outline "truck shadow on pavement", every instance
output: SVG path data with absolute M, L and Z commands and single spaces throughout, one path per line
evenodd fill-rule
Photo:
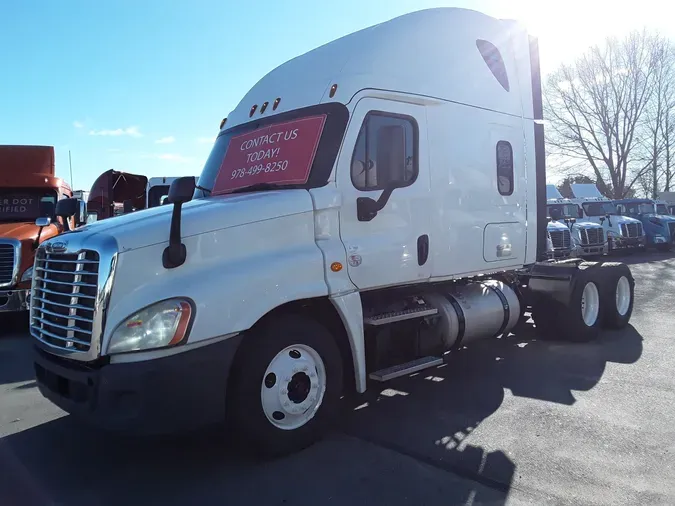
M 472 434 L 503 405 L 506 389 L 514 395 L 571 406 L 575 401 L 572 391 L 593 389 L 602 376 L 607 362 L 634 363 L 642 353 L 642 337 L 631 327 L 619 332 L 607 333 L 596 343 L 576 345 L 534 341 L 531 328 L 517 336 L 481 342 L 454 355 L 445 365 L 384 384 L 370 384 L 368 394 L 346 400 L 346 414 L 335 432 L 324 441 L 288 458 L 265 462 L 253 461 L 233 449 L 218 432 L 206 432 L 190 437 L 138 440 L 109 435 L 82 427 L 67 416 L 0 439 L 0 502 L 3 506 L 60 504 L 93 506 L 112 504 L 162 504 L 295 505 L 344 504 L 349 505 L 504 504 L 513 485 L 517 464 L 496 445 L 485 448 L 471 444 Z M 504 435 L 513 437 L 513 427 L 504 427 Z M 514 425 L 527 422 L 521 419 L 514 419 Z
M 512 486 L 517 463 L 499 447 L 522 432 L 518 427 L 544 435 L 553 420 L 536 419 L 538 413 L 533 411 L 532 417 L 524 418 L 521 413 L 501 416 L 513 425 L 492 430 L 489 447 L 472 445 L 472 438 L 483 422 L 502 406 L 508 391 L 514 396 L 567 405 L 575 404 L 574 392 L 591 390 L 600 380 L 608 362 L 628 364 L 636 362 L 642 354 L 642 336 L 631 326 L 619 332 L 603 332 L 599 341 L 585 344 L 558 343 L 536 340 L 534 327 L 530 324 L 519 334 L 500 339 L 480 341 L 454 355 L 441 366 L 384 384 L 371 383 L 368 391 L 344 422 L 344 431 L 355 437 L 406 455 L 475 482 L 477 487 L 471 494 L 472 504 L 504 503 Z M 543 439 L 539 441 L 543 454 L 550 450 Z

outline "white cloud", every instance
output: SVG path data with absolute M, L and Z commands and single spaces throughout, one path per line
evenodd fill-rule
M 73 126 L 76 128 L 80 129 L 84 127 L 84 124 L 81 122 L 76 120 L 73 122 Z
M 167 144 L 174 143 L 176 139 L 172 136 L 167 136 L 156 140 L 155 143 L 158 144 Z
M 197 139 L 197 143 L 202 144 L 213 144 L 215 141 L 216 137 L 201 137 Z
M 143 137 L 138 126 L 130 126 L 132 127 L 112 129 L 94 130 L 89 131 L 89 135 L 100 136 L 120 136 Z

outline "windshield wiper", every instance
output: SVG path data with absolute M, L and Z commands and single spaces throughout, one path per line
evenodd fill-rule
M 200 190 L 205 193 L 207 193 L 208 191 L 208 195 L 209 195 L 213 192 L 209 189 L 198 185 L 196 185 L 195 188 Z
M 285 188 L 286 189 L 297 188 L 299 185 L 283 185 L 272 183 L 258 183 L 236 189 L 230 192 L 231 194 L 249 192 L 253 192 L 269 190 Z

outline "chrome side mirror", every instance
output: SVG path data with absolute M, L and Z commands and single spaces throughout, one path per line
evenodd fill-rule
M 42 228 L 51 225 L 52 221 L 52 217 L 40 217 L 36 219 L 35 224 L 37 226 Z

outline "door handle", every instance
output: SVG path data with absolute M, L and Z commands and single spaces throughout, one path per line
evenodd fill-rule
M 418 237 L 417 243 L 418 261 L 418 265 L 421 266 L 425 264 L 428 258 L 429 250 L 429 238 L 427 234 L 425 234 Z

